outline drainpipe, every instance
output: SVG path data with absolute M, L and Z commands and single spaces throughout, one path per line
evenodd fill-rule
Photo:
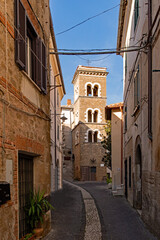
M 121 105 L 120 109 L 121 113 L 121 184 L 123 184 L 123 108 Z
M 151 43 L 152 33 L 149 39 L 148 52 L 148 136 L 151 141 L 152 139 L 152 47 Z M 152 0 L 148 0 L 148 34 L 149 34 L 152 27 Z

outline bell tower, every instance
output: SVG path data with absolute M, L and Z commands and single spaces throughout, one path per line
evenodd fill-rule
M 100 181 L 106 174 L 105 168 L 103 165 L 102 159 L 104 154 L 104 150 L 101 145 L 102 134 L 104 134 L 104 128 L 106 124 L 105 118 L 106 96 L 106 80 L 107 72 L 105 68 L 78 66 L 74 75 L 72 83 L 74 84 L 74 127 L 72 133 L 72 139 L 74 159 L 74 166 L 75 178 L 82 180 L 96 180 Z

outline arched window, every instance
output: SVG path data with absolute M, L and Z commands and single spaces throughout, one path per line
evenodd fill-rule
M 90 84 L 88 85 L 87 86 L 87 96 L 91 96 L 92 94 L 92 88 Z
M 88 142 L 92 142 L 92 131 L 88 131 Z
M 98 140 L 98 131 L 95 131 L 94 134 L 94 142 L 97 142 Z
M 98 110 L 94 111 L 93 117 L 93 121 L 96 122 L 98 122 L 98 111 L 96 111 Z
M 88 112 L 88 122 L 92 122 L 92 111 L 90 109 Z
M 95 85 L 93 91 L 93 96 L 98 96 L 98 85 Z

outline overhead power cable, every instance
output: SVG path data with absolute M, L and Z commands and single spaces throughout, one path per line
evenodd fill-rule
M 109 9 L 104 10 L 104 11 L 93 16 L 88 18 L 77 24 L 67 29 L 56 34 L 56 35 L 60 35 L 65 33 L 83 24 L 88 21 L 101 15 L 106 13 L 107 12 L 108 12 L 118 7 L 119 6 L 121 5 L 119 4 Z
M 51 51 L 50 54 L 61 55 L 100 55 L 104 54 L 102 55 L 107 54 L 118 54 L 126 52 L 130 52 L 139 51 L 147 47 L 148 44 L 146 44 L 140 47 L 136 46 L 138 47 L 131 48 L 127 48 L 119 50 L 104 51 L 86 52 L 82 51 L 84 52 L 66 52 L 56 51 L 58 52 Z

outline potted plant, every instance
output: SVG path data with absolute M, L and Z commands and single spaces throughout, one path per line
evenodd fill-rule
M 35 238 L 35 234 L 31 233 L 26 234 L 23 238 L 22 236 L 21 240 L 34 240 Z
M 53 207 L 45 197 L 44 194 L 45 194 L 43 190 L 43 192 L 38 191 L 34 193 L 32 192 L 30 195 L 29 203 L 28 204 L 26 210 L 28 218 L 28 222 L 31 228 L 36 235 L 38 237 L 42 235 L 43 231 L 42 225 L 44 216 L 48 210 L 53 209 Z

